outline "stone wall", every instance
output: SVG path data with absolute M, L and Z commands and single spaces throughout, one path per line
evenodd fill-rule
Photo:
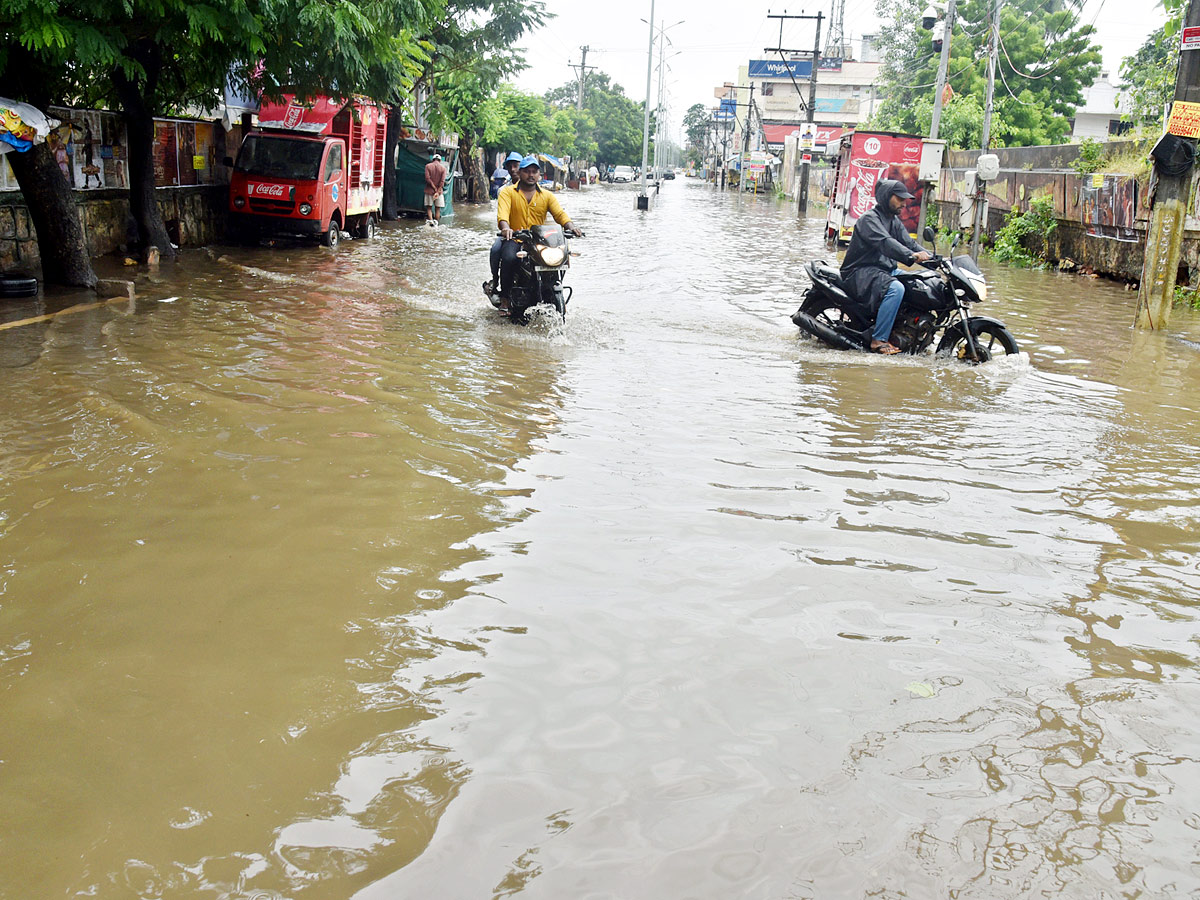
M 225 233 L 225 208 L 228 191 L 227 185 L 207 185 L 191 187 L 168 187 L 156 189 L 157 199 L 172 241 L 180 246 L 197 246 L 219 240 Z M 129 215 L 128 191 L 123 190 L 89 190 L 75 193 L 92 257 L 126 251 Z M 40 264 L 36 235 L 21 194 L 0 192 L 0 272 L 16 272 L 36 274 Z

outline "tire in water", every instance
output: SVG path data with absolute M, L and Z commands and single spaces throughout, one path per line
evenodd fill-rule
M 999 355 L 1007 355 L 1020 353 L 1017 341 L 1003 325 L 990 321 L 972 319 L 970 323 L 971 331 L 982 358 L 976 361 L 970 358 L 971 349 L 966 337 L 966 333 L 961 322 L 957 323 L 946 330 L 937 347 L 937 354 L 951 356 L 961 361 L 971 363 L 980 363 L 987 362 Z

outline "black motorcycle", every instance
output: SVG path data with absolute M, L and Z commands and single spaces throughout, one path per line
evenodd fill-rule
M 519 245 L 515 275 L 507 302 L 496 292 L 486 293 L 492 305 L 506 313 L 513 322 L 521 325 L 528 324 L 531 312 L 538 307 L 549 308 L 565 319 L 567 306 L 573 293 L 572 288 L 563 284 L 571 254 L 566 235 L 561 227 L 556 224 L 538 226 L 514 232 L 512 237 Z
M 906 290 L 889 341 L 904 353 L 917 354 L 927 351 L 938 332 L 942 332 L 935 353 L 972 363 L 983 363 L 999 355 L 1019 353 L 1017 341 L 1001 322 L 987 317 L 970 315 L 970 306 L 986 299 L 988 283 L 974 261 L 966 255 L 944 257 L 936 255 L 922 264 L 926 271 L 902 272 L 896 276 Z M 805 293 L 801 307 L 791 320 L 803 330 L 836 349 L 870 349 L 874 316 L 866 304 L 850 296 L 842 283 L 838 267 L 820 259 L 804 266 L 813 283 Z M 927 242 L 934 245 L 935 235 L 928 227 L 924 235 Z M 950 248 L 951 255 L 958 242 L 957 236 Z

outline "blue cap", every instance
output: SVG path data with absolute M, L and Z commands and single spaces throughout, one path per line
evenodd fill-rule
M 521 159 L 519 168 L 523 169 L 532 166 L 540 168 L 540 163 L 536 156 L 532 155 L 529 155 Z
M 513 151 L 508 155 L 504 161 L 505 164 L 515 161 L 520 163 L 523 157 L 520 153 Z

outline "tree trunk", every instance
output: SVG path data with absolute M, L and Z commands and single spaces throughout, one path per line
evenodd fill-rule
M 487 202 L 489 198 L 487 190 L 487 180 L 482 175 L 482 167 L 471 136 L 462 133 L 460 137 L 459 150 L 460 160 L 467 189 L 466 199 L 471 202 Z
M 26 152 L 11 152 L 6 155 L 16 177 L 36 231 L 44 281 L 51 284 L 70 286 L 94 287 L 97 279 L 91 263 L 87 241 L 79 211 L 69 183 L 58 165 L 48 143 L 37 143 Z
M 129 80 L 121 68 L 115 68 L 112 76 L 125 118 L 127 133 L 130 186 L 129 191 L 131 213 L 138 227 L 144 253 L 152 246 L 157 247 L 162 258 L 168 259 L 176 256 L 156 199 L 153 155 L 154 149 L 154 119 L 137 84 Z
M 382 216 L 384 220 L 395 220 L 399 218 L 399 209 L 396 188 L 396 176 L 395 167 L 396 151 L 403 119 L 403 106 L 395 105 L 390 108 L 387 123 L 385 145 L 383 185 Z

